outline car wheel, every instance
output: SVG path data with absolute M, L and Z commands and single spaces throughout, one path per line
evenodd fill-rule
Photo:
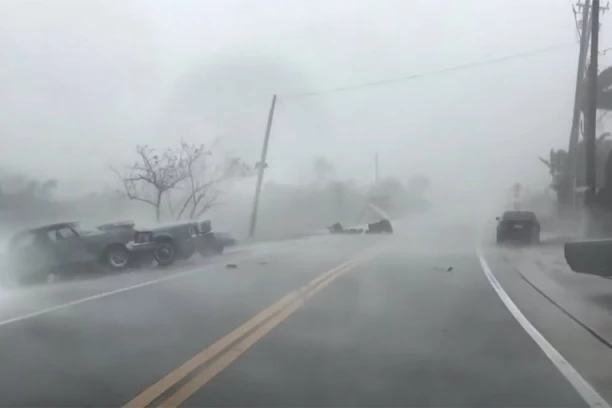
M 125 269 L 129 266 L 130 262 L 130 253 L 124 246 L 117 245 L 110 248 L 106 251 L 105 260 L 105 264 L 113 270 L 121 270 Z
M 158 242 L 155 251 L 154 256 L 159 266 L 168 266 L 174 263 L 176 255 L 176 250 L 174 246 L 171 242 Z

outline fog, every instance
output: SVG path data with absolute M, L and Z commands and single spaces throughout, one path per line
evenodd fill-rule
M 512 255 L 529 254 L 496 246 L 490 255 L 508 295 L 486 267 L 480 251 L 496 242 L 495 216 L 517 204 L 537 212 L 543 233 L 577 231 L 573 226 L 558 229 L 550 171 L 538 158 L 553 149 L 567 148 L 574 100 L 578 45 L 570 0 L 0 0 L 0 275 L 0 328 L 4 345 L 2 395 L 5 406 L 98 406 L 258 405 L 308 405 L 319 394 L 327 406 L 370 405 L 376 395 L 396 406 L 402 391 L 415 396 L 413 405 L 454 405 L 445 401 L 537 401 L 585 398 L 594 405 L 602 398 L 535 328 L 542 321 L 548 338 L 561 314 L 533 297 L 535 292 L 519 279 Z M 272 96 L 277 95 L 254 240 L 248 235 L 259 163 Z M 394 232 L 331 234 L 329 226 L 361 227 L 389 218 Z M 579 282 L 566 276 L 563 263 L 537 269 L 556 292 L 565 280 L 576 288 Z M 193 224 L 181 230 L 148 229 L 179 220 L 211 220 L 214 235 Z M 557 392 L 546 354 L 578 391 Z M 596 357 L 595 349 L 583 352 L 593 341 L 571 331 L 576 356 Z M 59 221 L 79 221 L 83 224 L 21 234 L 15 232 Z M 93 226 L 125 219 L 138 226 L 104 231 Z M 601 50 L 609 48 L 610 16 L 602 16 Z M 200 389 L 210 380 L 211 398 L 202 403 Z M 337 278 L 336 290 L 317 295 Z M 515 184 L 523 186 L 518 200 L 511 192 Z M 579 326 L 573 325 L 554 329 L 565 334 Z M 561 351 L 568 349 L 567 337 L 560 339 Z M 600 56 L 603 67 L 612 53 Z
M 507 189 L 518 182 L 535 191 L 545 191 L 551 178 L 537 157 L 567 144 L 572 110 L 577 52 L 575 25 L 569 2 L 556 0 L 437 1 L 345 0 L 310 1 L 290 0 L 192 0 L 68 1 L 18 0 L 0 3 L 0 49 L 4 62 L 0 69 L 1 171 L 38 180 L 57 179 L 57 199 L 122 189 L 109 166 L 133 162 L 138 143 L 161 148 L 178 145 L 181 139 L 214 146 L 224 154 L 236 156 L 251 166 L 258 162 L 271 97 L 278 94 L 265 182 L 293 186 L 312 186 L 314 158 L 323 156 L 334 166 L 333 179 L 353 183 L 363 192 L 374 182 L 374 155 L 379 154 L 379 174 L 406 182 L 415 175 L 425 175 L 431 182 L 426 195 L 433 211 L 448 217 L 476 217 L 496 211 L 507 202 Z M 225 228 L 244 235 L 256 179 L 252 176 L 225 187 L 222 203 L 206 214 Z M 271 199 L 263 188 L 262 223 L 270 223 L 283 206 L 286 218 L 293 207 Z M 316 221 L 295 210 L 293 227 L 284 228 L 283 233 L 300 233 Z M 150 208 L 132 203 L 119 212 L 124 216 L 150 218 Z M 74 218 L 91 217 L 98 209 L 90 202 L 87 211 L 74 211 Z M 316 213 L 322 221 L 312 228 L 322 228 L 336 215 Z M 603 18 L 602 49 L 607 48 L 607 16 Z M 106 218 L 118 215 L 118 209 L 100 208 Z

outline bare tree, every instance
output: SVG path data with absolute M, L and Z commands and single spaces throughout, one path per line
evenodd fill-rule
M 233 178 L 251 175 L 253 171 L 238 158 L 225 158 L 221 159 L 214 154 L 213 150 L 202 145 L 190 144 L 182 140 L 179 148 L 168 148 L 160 151 L 146 146 L 137 146 L 138 159 L 132 166 L 127 166 L 123 172 L 111 167 L 123 184 L 125 196 L 129 199 L 146 203 L 154 207 L 157 221 L 161 219 L 162 209 L 167 209 L 174 219 L 197 219 L 209 209 L 218 204 L 222 194 L 221 185 Z
M 161 217 L 161 210 L 163 199 L 172 190 L 177 188 L 188 176 L 185 166 L 186 160 L 183 149 L 175 149 L 169 148 L 159 151 L 146 145 L 135 147 L 138 157 L 137 161 L 122 172 L 112 167 L 111 168 L 122 182 L 125 195 L 128 199 L 143 202 L 154 207 L 157 222 Z
M 181 191 L 183 192 L 178 211 L 175 215 L 176 219 L 186 218 L 191 219 L 198 219 L 208 210 L 214 206 L 220 204 L 219 200 L 223 192 L 220 185 L 231 179 L 251 175 L 254 171 L 237 157 L 220 159 L 214 155 L 212 149 L 207 149 L 202 145 L 191 145 L 183 141 L 181 145 L 181 152 L 184 159 L 185 179 Z

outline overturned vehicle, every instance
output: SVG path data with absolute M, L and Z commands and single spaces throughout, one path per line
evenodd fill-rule
M 384 219 L 373 223 L 369 223 L 366 228 L 349 228 L 345 229 L 340 223 L 336 223 L 328 228 L 329 232 L 333 234 L 389 234 L 393 233 L 393 229 L 391 224 L 388 219 Z
M 121 270 L 129 267 L 133 256 L 127 246 L 133 235 L 132 230 L 127 228 L 107 229 L 87 229 L 77 222 L 63 222 L 40 226 L 20 231 L 11 237 L 8 247 L 8 267 L 3 272 L 2 277 L 3 283 L 11 285 L 38 283 L 47 281 L 50 275 L 62 276 L 96 270 L 98 266 L 113 270 Z
M 203 256 L 222 253 L 225 246 L 232 244 L 227 238 L 218 239 L 212 230 L 210 221 L 193 221 L 161 226 L 148 230 L 137 229 L 133 221 L 122 221 L 99 225 L 94 228 L 88 228 L 77 222 L 63 222 L 43 225 L 19 231 L 10 238 L 7 250 L 7 265 L 2 269 L 0 277 L 3 284 L 9 286 L 40 283 L 46 282 L 51 275 L 60 278 L 86 274 L 103 270 L 116 271 L 150 265 L 155 261 L 161 266 L 168 266 L 178 259 L 189 259 L 196 251 Z
M 564 243 L 564 255 L 567 263 L 574 272 L 595 275 L 605 277 L 612 277 L 612 239 L 602 239 L 598 240 L 590 240 Z

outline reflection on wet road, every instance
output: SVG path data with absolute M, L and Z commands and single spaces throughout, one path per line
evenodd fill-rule
M 224 255 L 206 265 L 192 265 L 168 271 L 146 271 L 4 293 L 0 300 L 0 342 L 3 346 L 0 389 L 3 406 L 283 406 L 524 406 L 571 407 L 595 405 L 598 395 L 578 388 L 557 366 L 507 308 L 483 271 L 476 247 L 477 233 L 454 235 L 443 229 L 423 231 L 406 230 L 391 236 L 325 236 L 276 244 Z M 521 298 L 513 288 L 509 293 L 520 309 Z M 491 261 L 491 272 L 497 274 L 497 264 Z M 229 262 L 237 264 L 235 270 L 225 267 Z M 507 276 L 499 281 L 505 287 Z

